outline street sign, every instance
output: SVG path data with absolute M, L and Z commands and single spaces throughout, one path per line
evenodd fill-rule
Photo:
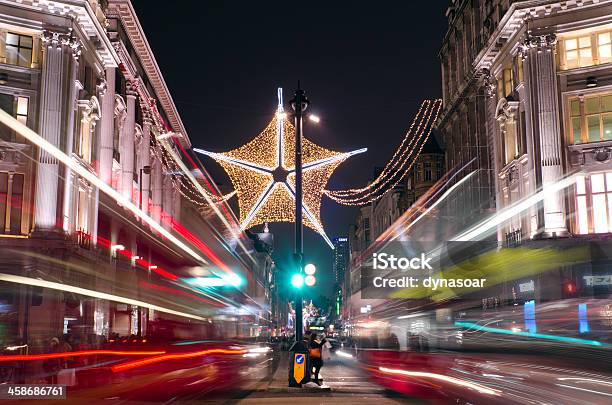
M 306 360 L 306 356 L 301 353 L 294 353 L 294 359 L 293 374 L 295 381 L 300 385 L 304 379 L 306 367 L 305 366 Z

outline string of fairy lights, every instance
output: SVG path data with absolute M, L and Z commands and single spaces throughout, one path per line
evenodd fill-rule
M 152 155 L 161 162 L 163 170 L 167 175 L 175 189 L 186 199 L 197 206 L 204 206 L 208 204 L 205 198 L 199 190 L 197 190 L 191 181 L 182 175 L 182 171 L 180 167 L 173 158 L 169 156 L 166 150 L 158 146 L 156 141 L 153 137 L 150 149 Z M 216 203 L 220 203 L 232 197 L 236 193 L 234 192 L 220 196 L 208 192 L 208 197 Z
M 365 187 L 345 190 L 325 190 L 324 194 L 336 202 L 343 205 L 365 205 L 379 199 L 398 184 L 412 168 L 430 136 L 441 109 L 442 100 L 424 100 L 403 140 L 391 159 L 377 178 Z M 414 132 L 413 129 L 418 119 L 418 124 Z
M 417 132 L 422 128 L 424 114 L 429 108 L 432 100 L 424 100 L 421 105 L 417 113 L 413 119 L 408 130 L 407 131 L 405 136 L 399 146 L 395 151 L 389 162 L 383 169 L 377 178 L 365 187 L 347 190 L 338 190 L 333 192 L 334 195 L 350 195 L 355 193 L 368 191 L 368 189 L 378 184 L 382 179 L 386 178 L 387 174 L 394 171 L 397 165 L 402 160 L 397 158 L 402 152 L 408 149 L 416 138 L 412 136 L 414 126 L 418 121 Z M 407 141 L 409 145 L 405 145 Z

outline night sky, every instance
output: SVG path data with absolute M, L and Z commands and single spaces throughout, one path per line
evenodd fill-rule
M 348 2 L 340 1 L 311 2 L 237 1 L 169 1 L 132 0 L 136 11 L 194 147 L 220 152 L 238 147 L 257 135 L 270 120 L 276 108 L 276 88 L 283 87 L 286 101 L 290 100 L 299 79 L 311 102 L 310 111 L 322 117 L 319 124 L 307 124 L 304 135 L 320 145 L 342 152 L 367 146 L 369 152 L 351 158 L 341 165 L 331 178 L 328 189 L 340 189 L 364 185 L 370 179 L 375 166 L 383 166 L 396 149 L 422 99 L 440 97 L 441 90 L 438 54 L 446 28 L 445 13 L 449 0 Z M 317 275 L 324 293 L 331 292 L 331 251 L 318 235 L 305 228 L 305 260 L 317 264 Z M 338 205 L 324 197 L 321 218 L 329 236 L 346 235 L 357 209 Z M 292 224 L 273 224 L 269 227 L 275 235 L 275 259 L 281 267 L 289 261 L 293 250 Z M 229 180 L 215 161 L 205 158 L 205 167 L 224 190 L 232 190 Z

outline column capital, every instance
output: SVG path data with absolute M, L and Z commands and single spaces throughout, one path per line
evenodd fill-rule
M 73 35 L 72 29 L 68 29 L 68 32 L 64 32 L 45 29 L 41 35 L 41 41 L 45 44 L 50 47 L 59 48 L 64 46 L 71 50 L 73 56 L 77 61 L 80 56 L 82 52 L 82 44 L 80 40 Z
M 145 105 L 141 103 L 141 109 L 143 113 L 143 124 L 148 126 L 152 126 L 154 122 L 152 113 L 149 108 Z
M 556 34 L 552 33 L 543 35 L 532 35 L 529 33 L 527 33 L 519 48 L 519 53 L 523 59 L 527 58 L 529 50 L 534 49 L 538 52 L 547 51 L 545 52 L 550 52 L 554 50 L 557 42 L 557 38 Z
M 138 91 L 140 84 L 139 80 L 136 77 L 135 79 L 129 80 L 127 81 L 126 86 L 126 95 L 129 97 L 137 97 L 138 95 Z
M 98 93 L 100 97 L 102 97 L 106 94 L 107 90 L 107 83 L 106 79 L 102 78 L 98 78 L 97 81 L 96 88 Z
M 478 78 L 485 90 L 485 95 L 489 98 L 496 96 L 497 86 L 497 82 L 493 76 L 488 68 L 482 68 L 475 74 Z

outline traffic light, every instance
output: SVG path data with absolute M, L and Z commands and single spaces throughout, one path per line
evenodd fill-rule
M 310 264 L 306 264 L 306 265 L 304 268 L 304 272 L 308 275 L 314 275 L 316 271 L 316 266 L 315 268 L 314 264 L 308 263 Z
M 305 284 L 309 287 L 312 287 L 316 282 L 316 278 L 312 275 L 307 275 L 304 280 Z
M 291 279 L 291 283 L 293 287 L 297 289 L 301 289 L 304 283 L 304 277 L 300 274 L 294 274 Z
M 312 264 L 307 264 L 304 268 L 304 273 L 307 275 L 305 276 L 299 273 L 292 275 L 291 280 L 291 284 L 294 288 L 298 289 L 302 288 L 305 283 L 309 287 L 313 287 L 316 283 L 316 279 L 314 275 L 316 271 L 316 267 Z
M 577 285 L 575 281 L 571 280 L 565 280 L 562 284 L 562 288 L 563 296 L 567 298 L 572 297 L 574 297 L 578 295 Z

